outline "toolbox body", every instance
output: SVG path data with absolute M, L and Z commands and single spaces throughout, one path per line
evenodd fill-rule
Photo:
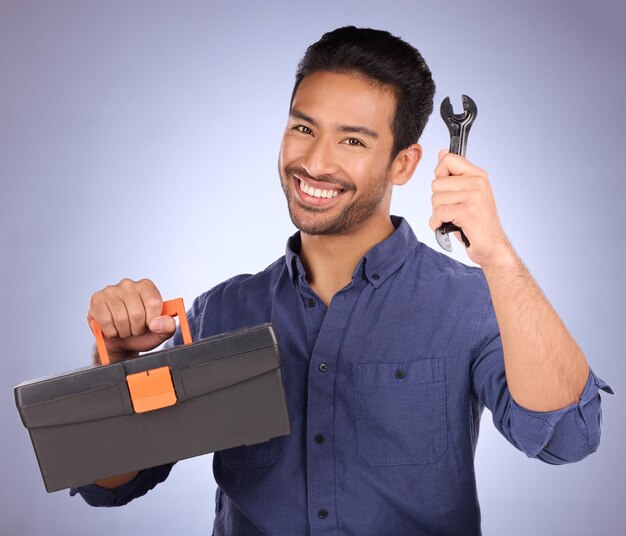
M 291 432 L 281 373 L 281 361 L 278 343 L 272 324 L 266 324 L 217 335 L 186 345 L 158 351 L 117 363 L 87 367 L 67 373 L 25 382 L 15 387 L 14 391 L 17 408 L 29 432 L 46 488 L 48 492 L 88 484 L 100 479 L 229 448 L 263 442 Z M 140 397 L 129 388 L 131 376 L 149 380 L 160 371 L 171 380 L 171 390 L 165 397 L 175 397 L 167 405 L 153 409 L 140 408 L 142 400 L 161 399 L 160 386 L 151 387 L 150 383 L 140 386 Z

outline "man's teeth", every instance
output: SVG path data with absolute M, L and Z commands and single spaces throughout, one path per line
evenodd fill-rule
M 329 190 L 315 189 L 308 186 L 305 182 L 300 179 L 300 186 L 302 191 L 307 194 L 313 197 L 322 198 L 327 198 L 336 197 L 340 192 L 340 190 Z

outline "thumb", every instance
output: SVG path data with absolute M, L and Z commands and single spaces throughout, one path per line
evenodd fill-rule
M 444 156 L 450 152 L 449 149 L 443 149 L 439 151 L 438 156 L 438 161 L 440 161 Z
M 163 337 L 164 338 L 168 338 L 175 332 L 176 328 L 176 323 L 172 317 L 165 315 L 156 317 L 150 321 L 148 327 L 150 331 Z

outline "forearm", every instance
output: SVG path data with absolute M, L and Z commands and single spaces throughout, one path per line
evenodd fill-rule
M 538 411 L 552 411 L 566 406 L 578 400 L 582 392 L 589 374 L 589 369 L 586 359 L 567 329 L 511 246 L 507 245 L 495 261 L 482 268 L 488 284 L 501 337 L 508 388 L 514 400 L 520 405 L 528 409 Z

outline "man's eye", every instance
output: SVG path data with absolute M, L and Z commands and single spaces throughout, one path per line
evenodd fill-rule
M 359 139 L 353 138 L 347 138 L 344 142 L 349 145 L 354 146 L 360 146 L 365 147 L 365 146 Z
M 293 127 L 294 129 L 299 131 L 305 134 L 312 134 L 312 130 L 308 127 L 303 125 L 297 125 Z

